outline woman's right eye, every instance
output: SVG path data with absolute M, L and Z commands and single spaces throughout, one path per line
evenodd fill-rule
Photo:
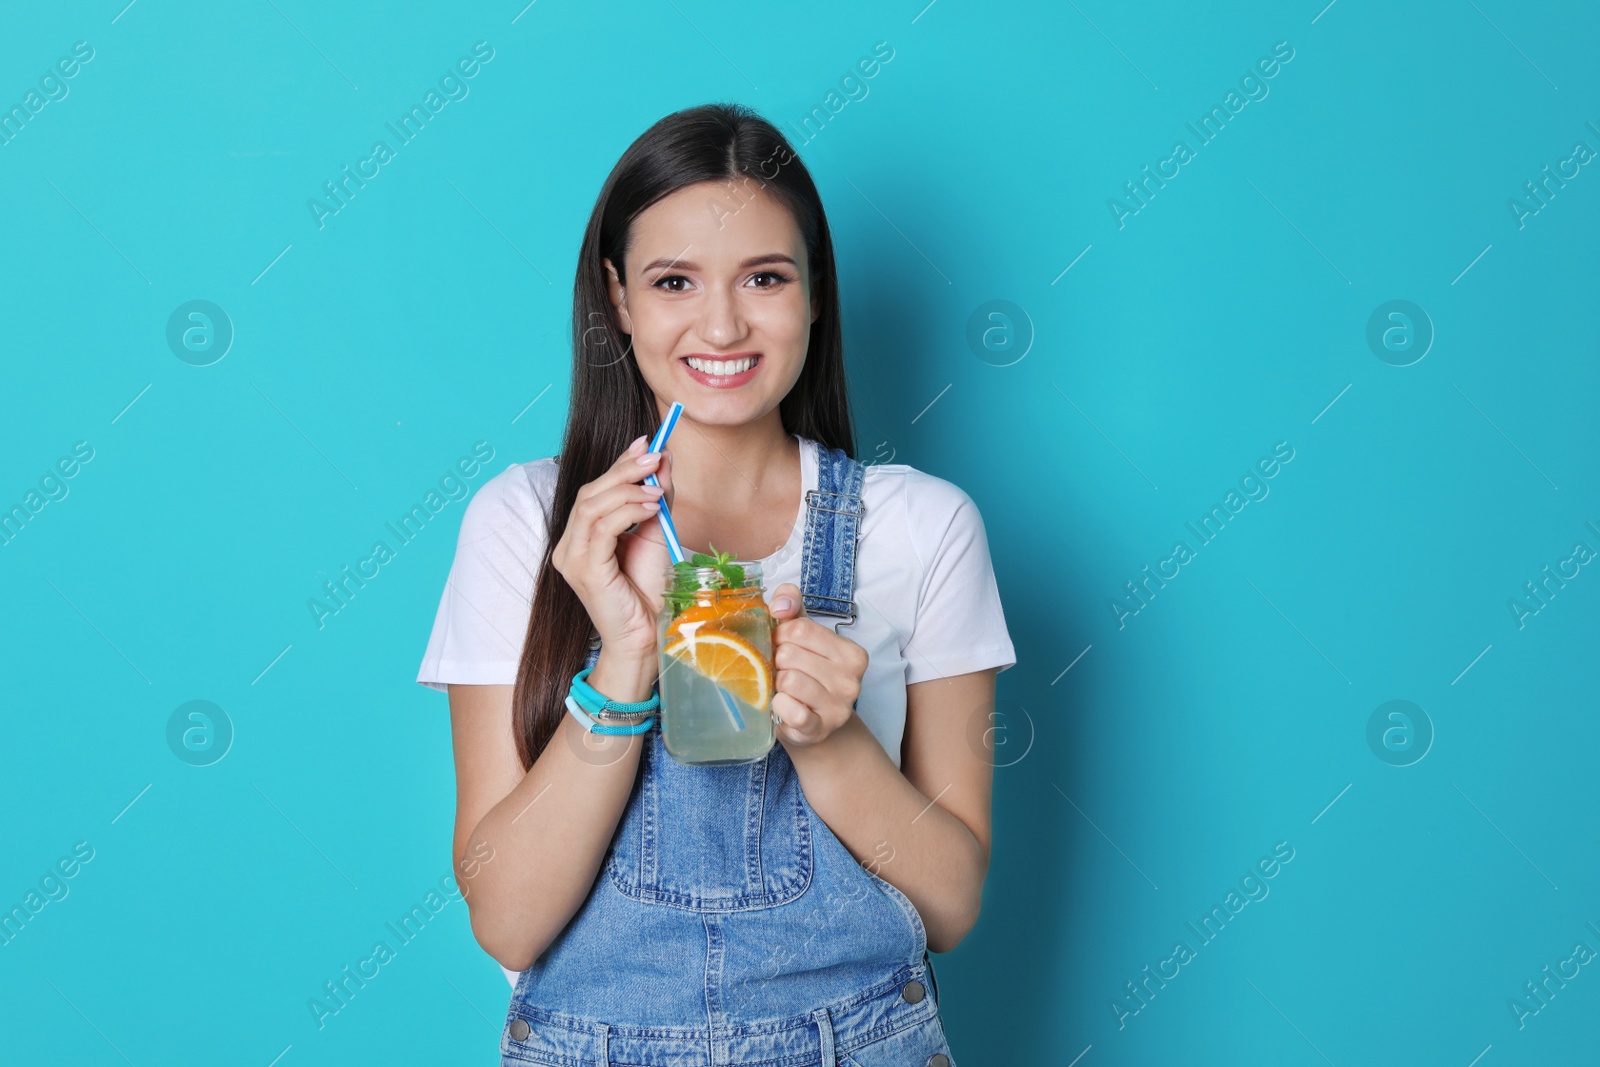
M 652 283 L 652 287 L 662 287 L 671 282 L 683 282 L 687 284 L 688 280 L 685 276 L 679 275 L 669 275 L 661 278 Z M 668 288 L 667 291 L 672 292 L 680 292 L 684 290 L 676 288 Z

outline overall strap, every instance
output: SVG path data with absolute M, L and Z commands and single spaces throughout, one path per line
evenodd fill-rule
M 806 614 L 844 618 L 835 629 L 854 623 L 858 615 L 853 597 L 857 549 L 865 507 L 862 495 L 865 467 L 840 449 L 817 444 L 818 488 L 806 492 L 806 526 L 801 571 L 801 589 Z

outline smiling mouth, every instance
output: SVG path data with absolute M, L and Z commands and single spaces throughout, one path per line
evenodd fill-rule
M 735 358 L 711 358 L 695 356 L 683 357 L 682 362 L 692 369 L 710 377 L 732 377 L 743 373 L 759 365 L 761 358 L 760 354 Z

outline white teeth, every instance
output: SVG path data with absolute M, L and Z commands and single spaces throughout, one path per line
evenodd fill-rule
M 701 360 L 694 357 L 687 357 L 686 362 L 695 369 L 714 376 L 726 376 L 740 373 L 747 370 L 755 364 L 757 358 L 751 357 L 735 360 Z

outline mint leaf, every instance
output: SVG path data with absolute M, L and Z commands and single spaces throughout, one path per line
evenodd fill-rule
M 715 545 L 710 545 L 716 555 L 710 556 L 697 554 L 696 563 L 703 557 L 706 562 L 702 565 L 713 567 L 718 575 L 712 579 L 713 587 L 728 587 L 737 588 L 744 583 L 744 567 L 733 562 L 733 553 L 726 551 L 715 551 Z
M 671 606 L 674 618 L 693 603 L 699 584 L 695 573 L 696 565 L 691 561 L 679 561 L 672 566 L 674 572 L 670 588 L 662 594 L 664 604 Z
M 712 589 L 741 587 L 745 581 L 745 568 L 733 561 L 733 553 L 726 551 L 717 551 L 712 544 L 713 554 L 694 552 L 689 559 L 673 564 L 674 574 L 670 589 L 663 594 L 664 603 L 672 606 L 674 617 L 694 602 L 702 586 L 696 570 L 710 567 L 715 571 L 703 588 Z

